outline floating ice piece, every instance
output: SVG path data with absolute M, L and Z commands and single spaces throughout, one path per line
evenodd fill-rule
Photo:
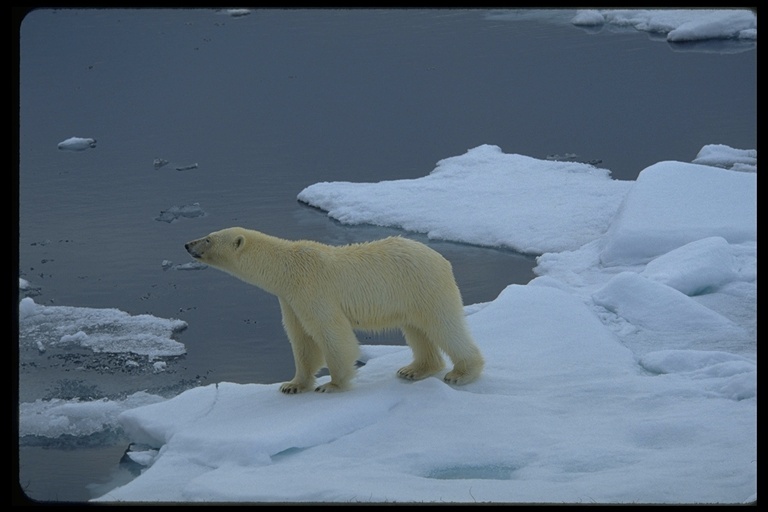
M 162 158 L 155 158 L 153 161 L 153 166 L 155 170 L 157 170 L 171 163 L 167 160 Z M 193 164 L 181 165 L 175 165 L 174 168 L 178 171 L 183 171 L 190 170 L 198 168 L 198 163 L 191 163 Z
M 19 278 L 19 291 L 23 293 L 26 296 L 30 297 L 40 295 L 41 291 L 40 287 L 32 284 L 23 278 Z
M 250 9 L 240 8 L 237 8 L 233 9 L 226 9 L 225 12 L 229 15 L 233 17 L 240 17 L 249 15 L 252 11 Z
M 149 466 L 154 461 L 160 451 L 149 446 L 137 443 L 131 443 L 125 452 L 121 460 L 121 464 L 136 465 L 142 467 Z
M 546 160 L 551 161 L 560 161 L 577 162 L 595 166 L 602 163 L 602 159 L 596 159 L 586 160 L 579 158 L 579 155 L 572 153 L 565 153 L 564 155 L 554 154 L 550 154 L 545 157 Z
M 208 267 L 208 265 L 197 261 L 192 261 L 183 264 L 175 265 L 173 268 L 176 270 L 200 270 L 204 269 Z
M 757 150 L 751 149 L 736 149 L 726 145 L 720 144 L 712 144 L 703 146 L 692 163 L 719 167 L 744 172 L 756 172 L 757 168 Z
M 161 168 L 169 163 L 169 161 L 161 158 L 155 158 L 153 162 L 153 165 L 156 170 Z
M 19 346 L 30 345 L 40 348 L 40 344 L 63 347 L 80 347 L 88 348 L 97 353 L 130 353 L 155 357 L 178 356 L 186 353 L 185 345 L 171 338 L 173 335 L 187 328 L 187 323 L 181 320 L 160 318 L 145 314 L 141 315 L 132 315 L 116 309 L 100 309 L 58 306 L 44 306 L 36 304 L 31 298 L 23 298 L 19 304 Z
M 577 14 L 572 18 L 571 23 L 577 26 L 588 26 L 586 27 L 603 25 L 605 22 L 605 17 L 597 10 L 586 9 L 582 10 L 577 10 Z
M 63 141 L 58 144 L 58 149 L 61 150 L 78 151 L 82 151 L 89 148 L 96 148 L 96 139 L 91 138 L 72 137 Z
M 550 154 L 546 156 L 546 160 L 555 161 L 566 161 L 575 160 L 578 155 L 574 153 L 565 153 L 564 155 L 554 154 Z
M 329 215 L 344 224 L 368 224 L 393 227 L 427 234 L 429 238 L 456 241 L 472 244 L 510 248 L 520 252 L 535 254 L 576 249 L 602 235 L 611 223 L 618 209 L 634 182 L 610 179 L 610 171 L 581 163 L 545 161 L 515 154 L 504 154 L 499 146 L 484 145 L 468 150 L 465 154 L 441 160 L 429 175 L 416 179 L 383 181 L 374 183 L 324 182 L 312 184 L 300 192 L 297 200 L 327 211 Z M 530 201 L 531 194 L 547 200 Z M 511 208 L 522 203 L 525 207 Z
M 204 269 L 208 267 L 208 265 L 197 261 L 191 261 L 186 263 L 173 265 L 175 264 L 170 260 L 163 260 L 162 267 L 164 271 L 169 269 L 180 270 L 199 270 Z
M 140 391 L 118 401 L 104 399 L 88 401 L 77 398 L 69 400 L 53 399 L 48 401 L 39 399 L 31 403 L 19 403 L 19 436 L 33 436 L 49 438 L 57 438 L 64 435 L 75 436 L 85 436 L 120 428 L 117 418 L 122 411 L 137 407 L 161 402 L 165 400 L 163 397 Z
M 731 38 L 756 39 L 756 13 L 748 9 L 700 9 L 693 11 L 689 9 L 618 9 L 596 10 L 578 10 L 570 22 L 578 26 L 597 26 L 606 23 L 622 27 L 632 27 L 637 30 L 666 35 L 666 40 L 672 42 L 682 42 Z
M 193 203 L 193 204 L 181 206 L 173 206 L 161 212 L 159 216 L 154 219 L 156 220 L 170 223 L 181 217 L 191 218 L 205 216 L 206 214 L 202 209 L 198 203 Z

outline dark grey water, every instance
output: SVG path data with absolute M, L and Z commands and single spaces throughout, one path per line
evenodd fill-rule
M 19 274 L 40 287 L 39 304 L 108 308 L 188 321 L 190 327 L 178 337 L 188 350 L 168 374 L 136 377 L 106 373 L 73 376 L 65 363 L 49 354 L 20 369 L 20 400 L 61 396 L 60 390 L 84 386 L 104 396 L 214 382 L 279 382 L 292 377 L 293 363 L 275 298 L 219 272 L 163 270 L 162 261 L 188 262 L 183 243 L 216 229 L 238 224 L 287 238 L 308 238 L 335 244 L 373 239 L 400 232 L 371 226 L 345 227 L 296 201 L 297 192 L 317 181 L 374 181 L 420 177 L 432 171 L 436 162 L 482 144 L 496 144 L 506 152 L 542 158 L 551 153 L 575 153 L 586 160 L 598 159 L 620 179 L 634 179 L 644 167 L 665 159 L 691 161 L 703 144 L 720 143 L 743 149 L 756 147 L 756 52 L 688 51 L 633 31 L 589 33 L 567 24 L 485 19 L 485 11 L 267 10 L 236 19 L 212 10 L 38 10 L 27 16 L 20 29 Z M 78 501 L 92 497 L 86 485 L 106 479 L 123 449 L 122 439 L 87 448 L 63 445 L 20 447 L 21 484 L 32 499 Z M 429 244 L 451 260 L 466 304 L 491 300 L 509 283 L 527 283 L 533 276 L 534 258 L 505 251 L 427 240 L 422 235 L 406 234 Z M 154 220 L 165 209 L 197 202 L 207 215 L 168 223 Z M 97 148 L 75 153 L 57 150 L 57 143 L 72 136 L 97 138 Z M 400 343 L 393 334 L 363 342 Z M 155 157 L 171 162 L 157 171 L 152 165 Z M 176 172 L 175 167 L 194 163 L 198 168 Z

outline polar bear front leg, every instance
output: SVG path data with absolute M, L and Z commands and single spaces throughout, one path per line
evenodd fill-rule
M 349 321 L 341 311 L 314 311 L 312 315 L 307 318 L 302 317 L 302 325 L 306 326 L 310 335 L 322 352 L 323 357 L 331 377 L 330 381 L 315 388 L 316 392 L 336 392 L 348 389 L 356 372 L 355 362 L 358 358 L 360 352 L 358 340 Z
M 292 308 L 281 299 L 280 304 L 284 328 L 291 344 L 296 370 L 295 376 L 292 380 L 281 385 L 280 391 L 286 394 L 295 394 L 310 390 L 314 387 L 316 374 L 323 364 L 323 357 L 320 348 L 303 328 Z

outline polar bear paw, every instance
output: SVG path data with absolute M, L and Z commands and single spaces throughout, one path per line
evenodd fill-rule
M 329 393 L 343 391 L 345 388 L 333 383 L 334 382 L 330 382 L 317 386 L 315 389 L 316 392 L 325 393 Z
M 305 385 L 301 385 L 301 384 L 292 381 L 281 384 L 280 391 L 285 394 L 296 394 L 301 393 L 306 391 L 311 388 Z
M 437 373 L 442 368 L 428 369 L 424 367 L 412 364 L 401 368 L 397 371 L 397 376 L 406 380 L 413 380 L 411 381 L 421 380 Z
M 479 375 L 479 372 L 473 372 L 469 373 L 467 372 L 454 369 L 446 374 L 443 379 L 446 383 L 454 385 L 463 385 L 476 380 Z

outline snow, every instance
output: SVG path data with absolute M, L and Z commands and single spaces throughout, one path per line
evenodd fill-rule
M 659 162 L 644 170 L 635 182 L 615 182 L 606 172 L 586 165 L 510 155 L 493 146 L 482 146 L 441 162 L 424 178 L 367 184 L 326 183 L 309 186 L 299 197 L 352 223 L 370 222 L 419 230 L 487 246 L 555 248 L 537 257 L 537 278 L 527 285 L 509 285 L 494 301 L 466 306 L 467 322 L 488 363 L 481 379 L 467 386 L 450 387 L 438 376 L 414 383 L 396 378 L 396 369 L 409 362 L 410 348 L 399 346 L 365 346 L 353 389 L 344 393 L 283 395 L 277 383 L 244 385 L 224 382 L 193 388 L 166 400 L 143 395 L 130 397 L 142 406 L 100 401 L 91 413 L 81 401 L 22 404 L 22 428 L 48 435 L 120 426 L 133 443 L 127 457 L 143 468 L 138 477 L 105 493 L 95 501 L 342 502 L 743 503 L 756 500 L 756 151 L 752 173 L 683 162 Z M 716 144 L 707 148 L 717 165 L 734 163 L 744 152 Z M 60 312 L 24 299 L 20 308 L 22 322 Z M 77 341 L 81 329 L 70 320 L 66 334 Z

